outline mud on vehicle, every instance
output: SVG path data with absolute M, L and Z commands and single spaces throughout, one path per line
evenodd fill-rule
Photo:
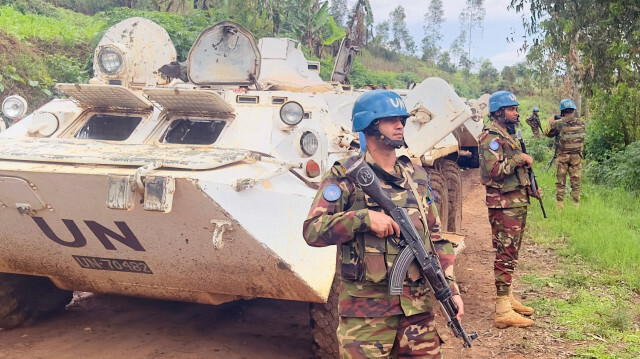
M 352 103 L 364 92 L 344 83 L 322 81 L 319 76 L 319 63 L 307 61 L 293 39 L 264 37 L 257 43 L 251 33 L 235 23 L 223 22 L 206 29 L 193 44 L 185 63 L 178 63 L 174 46 L 165 30 L 149 20 L 133 17 L 111 27 L 95 49 L 93 78 L 89 84 L 57 84 L 69 98 L 53 100 L 0 134 L 0 288 L 0 328 L 11 328 L 63 308 L 71 300 L 71 291 L 88 291 L 211 304 L 260 297 L 310 302 L 315 354 L 322 357 L 337 357 L 335 331 L 337 312 L 334 283 L 336 248 L 311 248 L 302 240 L 302 226 L 322 175 L 336 160 L 359 152 L 357 136 L 350 132 Z M 472 118 L 472 112 L 445 81 L 431 77 L 410 91 L 400 91 L 413 115 L 407 122 L 406 154 L 429 170 L 445 228 L 456 232 L 460 226 L 462 185 L 456 160 L 461 150 L 458 141 L 464 123 Z M 342 48 L 334 73 L 347 74 L 353 50 Z

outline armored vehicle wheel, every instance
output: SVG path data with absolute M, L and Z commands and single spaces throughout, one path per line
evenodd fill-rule
M 339 282 L 338 274 L 334 279 L 327 303 L 310 303 L 310 323 L 313 337 L 312 352 L 314 359 L 338 359 L 339 355 L 338 342 L 336 332 L 338 325 L 339 318 L 338 311 L 338 295 L 337 290 Z
M 430 176 L 430 185 L 436 197 L 435 199 L 436 207 L 438 211 L 442 226 L 441 230 L 448 230 L 449 216 L 449 196 L 446 179 L 441 171 L 432 167 L 426 168 L 426 169 Z
M 462 220 L 462 181 L 459 166 L 453 161 L 445 159 L 439 162 L 438 167 L 440 171 L 443 175 L 446 181 L 448 193 L 448 222 L 446 226 L 442 223 L 446 230 L 452 232 L 460 232 Z
M 29 324 L 46 315 L 64 308 L 72 300 L 72 292 L 57 288 L 50 279 L 43 277 L 30 276 L 24 275 L 0 273 L 0 328 L 9 329 L 24 324 Z

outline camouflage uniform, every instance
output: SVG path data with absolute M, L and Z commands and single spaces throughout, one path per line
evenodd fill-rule
M 526 220 L 529 197 L 528 189 L 530 184 L 525 168 L 526 161 L 521 156 L 522 151 L 518 142 L 509 135 L 506 129 L 493 120 L 489 127 L 485 129 L 480 137 L 480 153 L 481 181 L 486 187 L 486 202 L 489 212 L 489 218 L 492 229 L 492 242 L 496 252 L 494 267 L 495 283 L 498 296 L 508 295 L 513 273 L 517 264 L 518 256 Z
M 540 119 L 538 115 L 534 113 L 534 114 L 528 116 L 526 120 L 526 123 L 531 127 L 533 134 L 535 138 L 539 138 L 540 136 L 541 123 Z
M 416 264 L 412 262 L 407 274 L 402 295 L 388 295 L 388 272 L 400 249 L 393 237 L 379 238 L 372 232 L 369 211 L 383 211 L 380 207 L 359 188 L 346 178 L 345 170 L 357 160 L 357 156 L 336 162 L 324 178 L 304 225 L 304 238 L 310 246 L 321 246 L 337 245 L 340 281 L 338 310 L 341 317 L 337 333 L 340 345 L 341 358 L 387 358 L 392 351 L 401 357 L 422 358 L 441 358 L 440 339 L 435 329 L 429 285 L 422 277 Z M 439 228 L 440 224 L 433 197 L 428 188 L 428 176 L 422 167 L 415 165 L 405 156 L 399 157 L 396 162 L 394 175 L 387 172 L 374 162 L 368 151 L 364 157 L 380 180 L 383 190 L 396 205 L 405 208 L 425 242 L 431 238 L 437 250 L 445 275 L 450 282 L 450 287 L 454 295 L 459 294 L 454 278 L 453 267 L 455 257 L 451 243 L 441 237 Z M 324 198 L 323 189 L 332 184 L 339 186 L 342 194 L 336 201 L 328 201 Z M 422 198 L 416 198 L 411 190 L 410 182 L 405 179 L 404 171 L 410 174 Z M 422 201 L 424 208 L 428 208 L 427 221 L 422 218 L 418 201 Z M 425 232 L 425 222 L 430 230 Z
M 579 203 L 581 186 L 580 183 L 581 179 L 582 161 L 584 142 L 586 135 L 585 123 L 578 118 L 574 118 L 567 121 L 563 120 L 552 122 L 544 133 L 548 137 L 556 137 L 556 161 L 557 165 L 556 200 L 563 203 L 565 193 L 566 183 L 566 175 L 569 171 L 571 187 L 571 195 L 574 203 Z

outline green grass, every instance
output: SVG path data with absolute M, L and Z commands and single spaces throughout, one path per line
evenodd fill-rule
M 28 13 L 24 14 L 11 7 L 0 6 L 0 30 L 21 40 L 39 39 L 46 42 L 55 42 L 65 46 L 73 46 L 79 43 L 88 42 L 96 36 L 103 26 L 100 20 L 82 14 L 61 10 L 58 12 L 56 17 L 51 17 Z
M 615 278 L 631 290 L 640 291 L 640 210 L 640 198 L 621 189 L 611 188 L 595 185 L 583 180 L 581 201 L 579 211 L 573 207 L 569 194 L 565 194 L 565 210 L 557 210 L 555 204 L 555 170 L 553 166 L 548 174 L 544 172 L 542 166 L 538 165 L 535 169 L 544 197 L 543 202 L 549 218 L 543 219 L 537 201 L 533 201 L 529 216 L 529 231 L 536 242 L 556 241 L 563 238 L 568 245 L 565 255 L 577 255 L 600 272 L 596 275 L 605 275 Z
M 527 233 L 538 244 L 553 251 L 561 259 L 552 275 L 547 274 L 549 268 L 533 267 L 519 279 L 529 290 L 543 294 L 528 303 L 534 307 L 540 316 L 551 322 L 550 331 L 562 340 L 576 343 L 574 358 L 623 358 L 628 359 L 640 357 L 640 301 L 638 297 L 640 289 L 640 199 L 637 194 L 630 193 L 618 188 L 609 188 L 591 183 L 583 177 L 580 209 L 573 208 L 568 189 L 565 198 L 565 207 L 562 211 L 555 208 L 555 164 L 547 174 L 544 170 L 553 153 L 549 148 L 551 142 L 547 139 L 532 140 L 530 131 L 526 125 L 524 131 L 528 146 L 537 162 L 534 167 L 539 184 L 543 191 L 543 200 L 548 218 L 544 220 L 537 200 L 533 200 L 528 214 Z

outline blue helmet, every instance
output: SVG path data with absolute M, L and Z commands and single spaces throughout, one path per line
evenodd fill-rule
M 533 112 L 539 112 L 539 108 L 538 107 L 534 107 L 532 111 Z
M 573 100 L 568 98 L 566 99 L 561 100 L 560 105 L 560 111 L 562 111 L 566 109 L 572 109 L 576 110 L 577 108 Z
M 379 89 L 370 91 L 365 93 L 358 98 L 354 104 L 352 114 L 353 128 L 353 132 L 358 132 L 363 130 L 376 120 L 381 118 L 398 116 L 406 118 L 410 116 L 402 99 L 398 94 L 392 91 Z
M 490 96 L 489 101 L 489 112 L 494 112 L 498 110 L 503 107 L 512 106 L 518 106 L 519 104 L 517 100 L 515 95 L 509 91 L 497 91 Z

